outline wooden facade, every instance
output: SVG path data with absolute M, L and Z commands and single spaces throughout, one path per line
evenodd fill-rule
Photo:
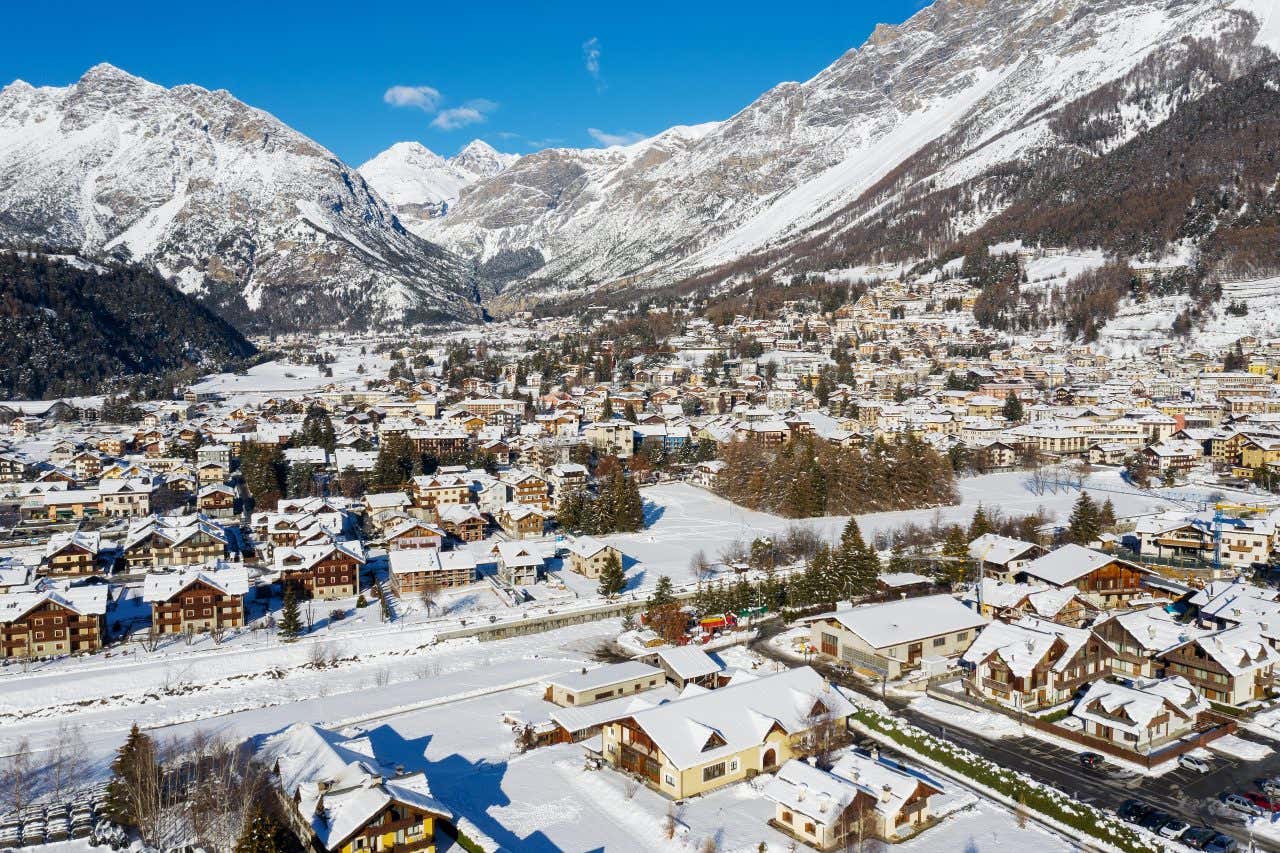
M 102 647 L 103 619 L 101 615 L 79 612 L 57 601 L 46 598 L 28 611 L 0 624 L 0 658 L 9 659 L 36 658 L 94 651 Z
M 158 633 L 165 634 L 198 633 L 212 630 L 243 627 L 244 621 L 244 609 L 243 596 L 231 595 L 207 583 L 197 580 L 187 585 L 164 602 L 152 602 L 152 623 Z

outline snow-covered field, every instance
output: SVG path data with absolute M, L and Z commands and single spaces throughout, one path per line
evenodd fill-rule
M 642 490 L 649 526 L 642 532 L 601 537 L 638 562 L 628 566 L 629 590 L 651 587 L 660 575 L 670 576 L 677 584 L 695 582 L 689 558 L 699 549 L 714 561 L 728 544 L 778 534 L 793 525 L 808 527 L 834 541 L 847 521 L 845 516 L 793 520 L 745 509 L 700 488 L 685 484 L 665 484 Z M 1027 514 L 1042 509 L 1053 518 L 1066 519 L 1080 491 L 1067 488 L 1037 495 L 1029 489 L 1027 473 L 1005 472 L 959 480 L 960 504 L 940 508 L 860 514 L 856 517 L 866 539 L 909 523 L 927 524 L 932 520 L 968 523 L 979 503 L 1009 516 Z M 1092 473 L 1085 485 L 1099 501 L 1110 497 L 1120 517 L 1174 508 L 1173 502 L 1136 491 L 1122 480 L 1117 470 L 1107 469 Z M 1175 490 L 1178 497 L 1198 497 L 1197 489 L 1185 487 Z
M 321 346 L 334 354 L 336 361 L 328 366 L 332 371 L 332 376 L 323 375 L 319 365 L 308 365 L 277 361 L 271 361 L 252 367 L 243 374 L 223 373 L 208 376 L 192 387 L 197 391 L 221 393 L 233 404 L 259 397 L 299 394 L 320 389 L 332 384 L 344 388 L 362 387 L 366 380 L 386 375 L 391 363 L 384 355 L 373 353 L 370 345 L 368 354 L 362 355 L 358 345 L 340 345 L 335 342 L 332 346 Z

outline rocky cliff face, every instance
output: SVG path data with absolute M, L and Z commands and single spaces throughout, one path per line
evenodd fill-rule
M 228 93 L 187 85 L 166 89 L 107 65 L 98 65 L 71 86 L 35 88 L 19 80 L 0 91 L 0 241 L 72 249 L 86 255 L 122 255 L 147 264 L 243 328 L 363 327 L 370 324 L 478 317 L 477 286 L 468 263 L 408 232 L 362 177 L 321 146 L 266 113 L 243 104 Z

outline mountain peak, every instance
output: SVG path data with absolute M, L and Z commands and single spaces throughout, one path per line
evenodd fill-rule
M 141 78 L 131 74 L 109 63 L 103 62 L 95 65 L 84 72 L 79 81 L 81 83 L 114 82 L 141 83 L 145 81 Z
M 481 139 L 474 139 L 449 160 L 450 164 L 482 178 L 498 174 L 518 159 L 518 155 L 502 153 Z

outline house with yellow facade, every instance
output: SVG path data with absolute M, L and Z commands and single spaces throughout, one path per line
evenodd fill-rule
M 300 722 L 268 737 L 257 750 L 260 761 L 275 771 L 281 797 L 288 806 L 283 809 L 295 833 L 313 853 L 434 853 L 441 824 L 452 822 L 452 813 L 435 798 L 423 772 L 406 772 L 394 757 L 381 755 L 368 733 L 336 732 Z
M 688 689 L 680 698 L 612 721 L 602 727 L 602 756 L 611 767 L 635 775 L 661 794 L 676 800 L 694 796 L 774 770 L 792 759 L 811 755 L 843 731 L 854 705 L 810 667 L 803 667 L 759 678 L 738 676 L 719 690 Z

